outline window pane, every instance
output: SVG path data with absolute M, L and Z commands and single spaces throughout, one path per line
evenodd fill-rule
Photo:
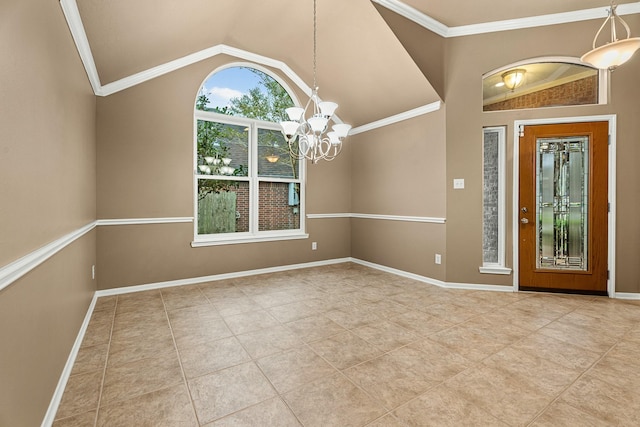
M 494 111 L 550 107 L 576 105 L 599 104 L 599 74 L 597 69 L 584 65 L 562 62 L 539 62 L 521 65 L 483 77 L 483 111 Z M 518 78 L 513 77 L 517 71 Z
M 299 201 L 299 184 L 295 183 L 265 182 L 260 182 L 259 187 L 259 231 L 300 229 Z
M 198 234 L 249 232 L 249 182 L 241 181 L 198 179 Z
M 198 155 L 198 173 L 205 175 L 225 175 L 248 176 L 248 129 L 244 126 L 234 125 L 202 120 L 197 120 Z
M 296 160 L 291 158 L 287 142 L 284 138 L 281 131 L 277 130 L 263 129 L 258 129 L 258 172 L 259 176 L 286 178 L 292 178 L 297 179 L 299 176 L 298 169 L 300 163 Z
M 499 258 L 498 254 L 499 238 L 498 213 L 499 207 L 499 133 L 496 131 L 485 130 L 484 134 L 483 171 L 483 263 L 499 263 Z

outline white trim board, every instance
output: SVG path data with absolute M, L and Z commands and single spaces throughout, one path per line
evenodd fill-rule
M 604 115 L 535 119 L 519 120 L 514 121 L 513 130 L 513 142 L 514 146 L 513 157 L 513 172 L 512 197 L 513 203 L 512 214 L 513 268 L 513 287 L 516 292 L 519 288 L 519 266 L 517 261 L 519 252 L 518 242 L 519 226 L 519 200 L 518 196 L 519 180 L 519 134 L 521 126 L 584 122 L 607 121 L 609 125 L 608 179 L 608 198 L 610 208 L 608 218 L 608 260 L 609 278 L 607 286 L 607 290 L 609 298 L 617 298 L 615 287 L 616 264 L 615 259 L 616 227 L 616 157 L 617 115 Z
M 307 219 L 318 219 L 341 218 L 355 218 L 364 219 L 387 220 L 395 221 L 416 222 L 427 223 L 446 224 L 446 218 L 434 217 L 410 216 L 387 215 L 356 213 L 327 213 L 325 214 L 307 214 Z
M 399 0 L 371 0 L 374 2 L 445 38 L 456 37 L 520 29 L 538 27 L 597 19 L 604 19 L 608 16 L 607 7 L 603 7 L 529 17 L 476 24 L 449 27 Z M 640 2 L 620 4 L 617 9 L 618 15 L 627 15 L 640 13 Z
M 352 261 L 349 257 L 336 259 L 319 261 L 258 269 L 250 270 L 206 276 L 145 284 L 96 291 L 97 297 L 105 296 L 116 295 L 180 286 L 190 285 L 215 281 L 244 277 L 272 273 L 323 266 L 338 264 Z
M 96 222 L 92 222 L 83 227 L 63 236 L 44 246 L 36 250 L 1 268 L 0 269 L 0 290 L 5 288 L 50 258 L 61 250 L 89 232 L 96 227 Z
M 441 108 L 441 101 L 437 101 L 402 113 L 401 113 L 373 122 L 353 128 L 349 133 L 350 136 L 376 129 L 426 114 L 437 111 Z
M 163 218 L 139 218 L 117 219 L 100 219 L 96 221 L 98 226 L 128 225 L 153 224 L 182 223 L 190 223 L 194 221 L 194 217 L 167 217 Z
M 40 427 L 49 427 L 52 425 L 74 364 L 86 332 L 97 301 L 98 296 L 95 292 L 82 324 L 62 372 L 46 413 L 42 423 Z

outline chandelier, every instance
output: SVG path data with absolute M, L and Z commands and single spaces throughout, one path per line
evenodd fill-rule
M 592 50 L 588 52 L 581 57 L 581 61 L 592 64 L 595 67 L 601 69 L 613 69 L 629 60 L 640 47 L 640 38 L 630 38 L 630 30 L 627 24 L 616 12 L 617 5 L 612 2 L 611 6 L 608 10 L 608 16 L 598 31 L 593 41 Z M 598 37 L 609 21 L 611 28 L 611 41 L 601 46 L 595 47 Z M 624 39 L 618 40 L 616 32 L 616 19 L 620 22 L 626 30 L 628 36 Z
M 331 161 L 341 152 L 343 139 L 348 135 L 351 125 L 339 123 L 332 126 L 333 130 L 329 131 L 329 122 L 339 105 L 333 102 L 323 101 L 319 98 L 316 77 L 317 23 L 316 0 L 313 0 L 313 88 L 311 96 L 304 108 L 298 107 L 290 107 L 285 110 L 289 119 L 280 123 L 283 134 L 288 144 L 291 157 L 300 160 L 307 158 L 314 164 L 321 160 Z M 305 118 L 308 113 L 309 117 Z

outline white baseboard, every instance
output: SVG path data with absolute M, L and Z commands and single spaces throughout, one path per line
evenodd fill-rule
M 615 292 L 614 297 L 614 298 L 624 300 L 640 300 L 640 293 L 635 293 L 619 292 Z
M 489 285 L 483 284 L 456 283 L 443 281 L 419 275 L 401 270 L 353 258 L 352 257 L 351 261 L 358 264 L 394 274 L 444 288 L 453 289 L 476 290 L 506 292 L 515 292 L 512 286 Z
M 95 292 L 82 324 L 61 375 L 49 406 L 42 423 L 41 427 L 48 427 L 52 426 L 54 420 L 65 389 L 74 364 L 83 340 L 93 312 L 98 297 Z
M 139 292 L 178 286 L 190 285 L 208 282 L 265 274 L 307 268 L 337 264 L 351 261 L 350 257 L 335 259 L 289 265 L 250 270 L 239 272 L 229 273 L 168 281 L 139 285 L 96 291 L 98 297 L 104 296 L 125 294 L 135 292 Z

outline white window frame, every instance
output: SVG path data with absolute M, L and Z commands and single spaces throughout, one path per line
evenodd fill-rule
M 304 160 L 299 161 L 299 177 L 295 179 L 258 176 L 258 149 L 258 129 L 280 130 L 280 126 L 276 123 L 227 115 L 206 111 L 195 110 L 194 115 L 193 183 L 194 205 L 194 239 L 190 245 L 194 247 L 285 240 L 300 239 L 305 239 L 310 236 L 306 233 L 305 200 L 306 164 Z M 224 180 L 249 182 L 249 232 L 226 233 L 203 235 L 198 235 L 198 179 L 211 179 L 211 175 L 205 175 L 199 174 L 197 162 L 197 124 L 197 120 L 206 120 L 226 124 L 244 126 L 248 128 L 249 157 L 248 162 L 248 176 L 216 176 L 215 179 Z M 281 230 L 259 231 L 258 227 L 259 203 L 259 182 L 282 182 L 299 184 L 299 208 L 300 228 L 292 230 Z
M 482 140 L 483 148 L 483 183 L 484 181 L 484 151 L 485 135 L 489 132 L 498 134 L 498 206 L 497 212 L 498 216 L 498 261 L 495 263 L 483 262 L 483 264 L 479 269 L 480 273 L 489 274 L 501 274 L 506 275 L 511 274 L 512 269 L 505 266 L 506 226 L 505 217 L 506 219 L 506 126 L 496 126 L 492 127 L 487 127 L 483 128 L 483 136 Z M 484 233 L 483 235 L 483 248 L 484 246 Z M 484 204 L 484 196 L 483 198 L 483 206 Z M 484 225 L 484 217 L 483 219 L 483 227 Z

